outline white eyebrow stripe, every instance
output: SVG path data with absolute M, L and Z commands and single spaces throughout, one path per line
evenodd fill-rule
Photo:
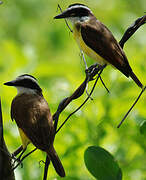
M 83 8 L 88 10 L 91 11 L 87 6 L 79 5 L 74 5 L 76 6 L 72 6 L 67 9 L 69 10 L 79 8 Z
M 30 79 L 31 80 L 36 83 L 37 83 L 37 80 L 30 76 L 24 75 L 26 76 L 20 76 L 15 79 L 17 80 Z

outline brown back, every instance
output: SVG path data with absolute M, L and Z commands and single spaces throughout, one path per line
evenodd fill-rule
M 13 121 L 13 118 L 16 122 L 18 127 L 22 129 L 26 135 L 36 147 L 44 151 L 48 150 L 49 146 L 53 144 L 54 136 L 54 129 L 52 117 L 50 111 L 48 104 L 42 95 L 32 94 L 23 94 L 18 96 L 17 96 L 13 99 L 11 107 L 11 117 Z
M 108 62 L 114 66 L 118 69 L 125 75 L 128 77 L 129 76 L 131 71 L 132 71 L 125 54 L 121 47 L 107 27 L 99 21 L 93 16 L 92 15 L 91 20 L 84 24 L 81 24 L 81 34 L 83 39 L 87 46 L 88 46 L 92 49 Z

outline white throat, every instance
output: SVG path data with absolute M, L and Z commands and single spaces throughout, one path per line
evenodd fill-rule
M 84 23 L 88 21 L 89 21 L 90 17 L 88 16 L 85 16 L 81 17 L 71 17 L 66 19 L 70 20 L 73 25 L 77 23 Z
M 30 89 L 31 88 L 20 87 L 16 87 L 17 89 L 17 95 L 20 95 L 25 93 L 26 94 L 36 94 L 37 93 L 36 90 Z

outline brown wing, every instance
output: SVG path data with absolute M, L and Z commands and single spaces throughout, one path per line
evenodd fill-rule
M 125 54 L 124 53 L 122 49 L 116 40 L 113 36 L 111 32 L 99 21 L 94 18 L 87 23 L 81 25 L 81 34 L 83 39 L 87 46 L 88 46 L 92 49 L 108 62 L 114 66 L 118 69 L 125 75 L 128 77 L 129 76 L 129 72 L 131 72 L 131 69 Z
M 52 144 L 54 139 L 54 128 L 51 114 L 47 103 L 43 97 L 36 95 L 25 95 L 27 94 L 19 96 L 18 96 L 13 100 L 11 108 L 11 117 L 13 120 L 14 118 L 16 122 L 18 127 L 22 129 L 25 134 L 37 148 L 38 148 L 45 151 L 46 150 L 49 148 L 50 144 Z

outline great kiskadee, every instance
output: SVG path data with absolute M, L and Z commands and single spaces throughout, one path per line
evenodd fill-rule
M 20 135 L 22 141 L 23 149 L 26 149 L 27 145 L 31 143 L 39 149 L 46 152 L 50 160 L 51 160 L 56 171 L 61 177 L 65 177 L 65 172 L 61 162 L 53 146 L 54 136 L 55 138 L 55 132 L 52 118 L 50 110 L 47 102 L 43 96 L 42 94 L 42 90 L 38 84 L 36 79 L 32 76 L 27 74 L 23 74 L 25 75 L 18 76 L 15 80 L 4 83 L 4 85 L 11 86 L 13 86 L 17 88 L 17 95 L 13 100 L 11 106 L 11 117 L 13 121 L 14 119 L 18 127 Z
M 88 7 L 83 4 L 76 3 L 69 6 L 65 11 L 58 15 L 53 18 L 58 19 L 65 18 L 71 21 L 73 26 L 73 34 L 76 41 L 79 46 L 81 51 L 82 51 L 90 57 L 95 60 L 101 65 L 110 64 L 116 68 L 120 71 L 127 77 L 131 77 L 140 88 L 144 88 L 142 84 L 132 70 L 132 69 L 129 64 L 128 60 L 123 50 L 108 28 L 98 20 L 96 18 L 92 12 Z

